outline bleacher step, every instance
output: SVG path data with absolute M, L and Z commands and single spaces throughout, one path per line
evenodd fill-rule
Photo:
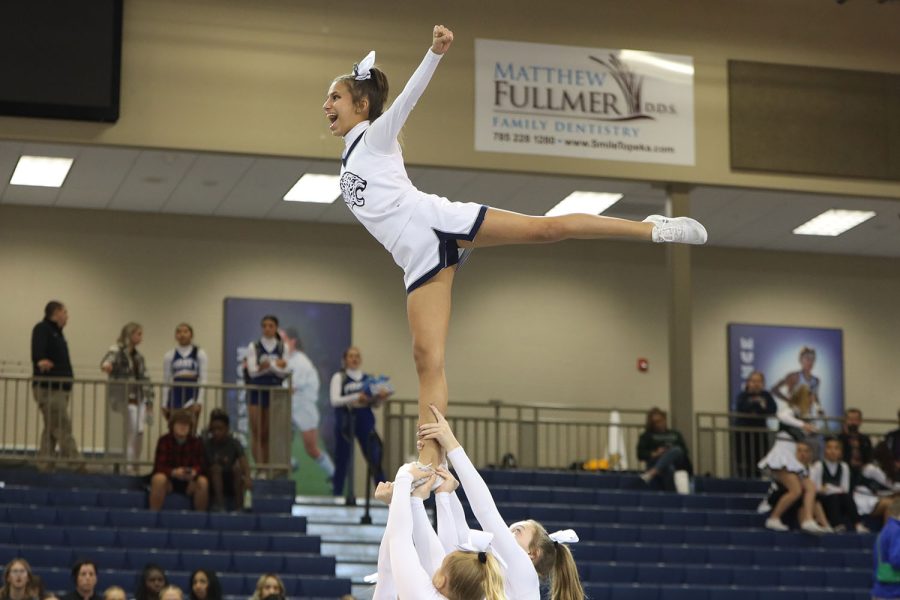
M 339 523 L 358 524 L 365 513 L 365 508 L 361 506 L 352 507 L 344 506 L 304 504 L 294 505 L 292 515 L 306 517 L 310 523 L 318 522 Z M 370 514 L 373 524 L 379 524 L 383 526 L 387 520 L 387 506 L 380 505 L 371 507 Z
M 324 542 L 373 542 L 380 543 L 384 530 L 384 525 L 367 525 L 319 522 L 320 523 L 309 523 L 307 529 L 308 535 L 317 535 L 321 537 Z
M 336 542 L 322 541 L 321 546 L 321 551 L 323 555 L 337 557 L 341 562 L 345 561 L 358 562 L 368 562 L 375 564 L 377 561 L 380 540 L 377 542 L 361 542 L 357 541 L 347 542 Z

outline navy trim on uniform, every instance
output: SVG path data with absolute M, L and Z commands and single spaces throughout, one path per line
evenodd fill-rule
M 459 263 L 459 251 L 458 240 L 470 241 L 474 240 L 483 222 L 488 206 L 482 205 L 475 221 L 468 233 L 461 234 L 457 233 L 448 233 L 433 229 L 438 239 L 439 248 L 439 260 L 437 265 L 415 281 L 407 289 L 408 294 L 427 282 L 443 269 Z
M 346 163 L 354 149 L 361 140 L 365 134 L 367 130 L 363 131 L 351 145 L 346 154 L 342 159 L 342 165 L 346 167 Z

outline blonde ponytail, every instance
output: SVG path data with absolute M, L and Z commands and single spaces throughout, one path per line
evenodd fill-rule
M 534 534 L 528 551 L 535 555 L 534 566 L 540 578 L 545 579 L 549 578 L 551 583 L 551 600 L 584 600 L 585 596 L 575 562 L 571 552 L 566 544 L 556 542 L 552 540 L 546 530 L 539 522 L 532 520 L 526 521 L 534 528 Z
M 491 554 L 487 553 L 485 562 L 483 566 L 484 572 L 483 588 L 485 600 L 506 600 L 503 576 L 498 561 Z

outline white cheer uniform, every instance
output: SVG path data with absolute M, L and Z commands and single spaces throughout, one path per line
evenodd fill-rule
M 289 354 L 287 358 L 287 368 L 292 374 L 291 379 L 292 391 L 292 420 L 295 429 L 302 432 L 318 429 L 320 418 L 318 406 L 318 398 L 320 386 L 320 379 L 316 368 L 304 352 L 298 350 Z
M 793 430 L 797 436 L 803 432 L 804 421 L 799 418 L 791 406 L 786 405 L 780 409 L 776 415 L 779 421 L 779 429 L 772 447 L 766 456 L 761 459 L 757 465 L 760 470 L 786 470 L 805 477 L 808 473 L 808 469 L 796 458 L 796 440 L 788 430 Z
M 398 138 L 399 133 L 414 106 L 424 91 L 442 56 L 429 50 L 401 93 L 384 113 L 373 122 L 365 121 L 358 124 L 344 136 L 345 148 L 342 158 L 340 186 L 344 200 L 357 218 L 392 255 L 397 265 L 404 269 L 404 282 L 409 294 L 444 268 L 459 263 L 460 255 L 457 240 L 473 241 L 488 207 L 479 204 L 452 202 L 444 198 L 417 190 L 407 175 Z

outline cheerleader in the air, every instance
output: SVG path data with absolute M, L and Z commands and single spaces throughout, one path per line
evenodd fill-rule
M 567 239 L 619 238 L 659 242 L 705 243 L 708 234 L 700 223 L 687 217 L 670 218 L 654 215 L 641 222 L 584 214 L 549 217 L 529 216 L 472 203 L 459 203 L 416 190 L 407 175 L 397 136 L 453 39 L 453 32 L 441 25 L 434 27 L 431 47 L 405 87 L 386 111 L 388 84 L 385 74 L 374 66 L 374 52 L 370 52 L 350 73 L 336 78 L 330 86 L 323 108 L 332 135 L 344 138 L 340 186 L 345 203 L 369 231 L 387 249 L 404 272 L 408 318 L 413 340 L 413 353 L 419 381 L 419 423 L 434 422 L 428 407 L 433 403 L 441 413 L 446 413 L 448 393 L 444 369 L 444 353 L 450 314 L 454 267 L 475 247 L 556 242 Z M 430 439 L 418 456 L 421 464 L 438 465 L 438 445 Z

